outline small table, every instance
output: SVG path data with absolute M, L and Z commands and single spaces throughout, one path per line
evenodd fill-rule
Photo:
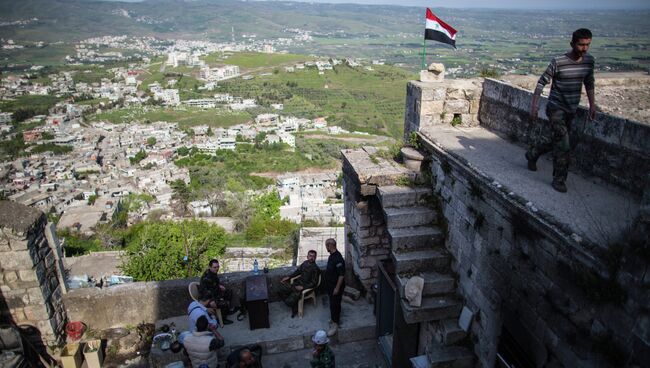
M 269 318 L 268 295 L 267 281 L 265 275 L 255 275 L 246 278 L 246 306 L 251 330 L 259 328 L 270 328 Z

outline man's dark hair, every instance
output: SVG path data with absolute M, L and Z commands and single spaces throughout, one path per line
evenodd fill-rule
M 219 261 L 216 259 L 211 259 L 209 262 L 209 267 L 211 267 L 215 264 L 219 264 Z
M 196 324 L 196 329 L 198 332 L 202 332 L 207 331 L 208 327 L 208 320 L 205 316 L 201 316 L 197 319 Z
M 583 28 L 581 28 L 573 32 L 572 39 L 572 43 L 574 43 L 581 39 L 591 39 L 592 37 L 592 33 L 589 29 Z
M 311 253 L 316 254 L 317 254 L 316 250 L 310 250 L 309 249 L 308 254 L 313 254 Z

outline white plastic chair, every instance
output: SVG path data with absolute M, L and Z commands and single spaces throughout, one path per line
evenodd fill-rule
M 302 289 L 300 298 L 298 302 L 298 314 L 299 318 L 302 318 L 304 313 L 304 304 L 305 300 L 313 299 L 314 306 L 317 306 L 316 289 L 320 286 L 322 274 L 319 274 L 318 279 L 317 285 L 313 288 L 306 289 Z M 293 282 L 300 277 L 300 275 L 291 279 L 290 283 L 293 284 Z

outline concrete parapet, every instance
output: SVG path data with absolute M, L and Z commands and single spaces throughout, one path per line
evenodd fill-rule
M 188 291 L 189 282 L 200 280 L 197 278 L 146 282 L 137 282 L 113 286 L 101 289 L 97 288 L 86 288 L 70 290 L 63 298 L 70 319 L 82 321 L 94 329 L 101 329 L 129 325 L 136 325 L 143 321 L 150 322 L 185 314 L 187 307 L 191 301 Z M 251 276 L 253 272 L 235 272 L 221 275 L 220 280 L 227 288 L 233 291 L 235 302 L 244 297 L 245 293 L 244 286 L 246 277 Z M 270 270 L 266 275 L 270 302 L 280 301 L 279 289 L 280 279 L 294 271 L 296 267 L 285 267 Z
M 572 125 L 572 143 L 575 147 L 572 153 L 572 160 L 581 171 L 601 178 L 641 196 L 646 185 L 646 175 L 650 170 L 650 125 L 645 124 L 598 112 L 595 120 L 591 121 L 587 120 L 587 110 L 580 106 Z M 479 120 L 481 125 L 490 129 L 510 140 L 515 140 L 527 144 L 540 134 L 550 136 L 548 120 L 545 114 L 546 98 L 541 99 L 538 119 L 531 120 L 529 116 L 532 92 L 496 80 L 486 79 L 483 85 L 483 90 L 480 102 Z

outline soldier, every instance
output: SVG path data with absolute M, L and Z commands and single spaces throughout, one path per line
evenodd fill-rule
M 312 353 L 312 358 L 310 364 L 312 368 L 335 368 L 335 357 L 333 352 L 328 345 L 329 341 L 327 334 L 324 330 L 318 330 L 312 338 L 314 345 L 314 349 Z
M 234 313 L 235 309 L 231 309 L 232 305 L 232 290 L 227 290 L 224 285 L 221 284 L 218 274 L 220 267 L 219 263 L 217 259 L 210 260 L 208 269 L 205 271 L 200 280 L 199 291 L 200 298 L 207 298 L 211 300 L 209 307 L 212 308 L 219 308 L 224 316 L 223 320 L 223 324 L 230 324 L 234 322 L 224 317 L 227 315 Z
M 314 250 L 310 250 L 307 256 L 307 260 L 302 263 L 293 273 L 281 279 L 281 287 L 280 292 L 284 297 L 286 304 L 291 307 L 292 311 L 291 317 L 294 318 L 298 311 L 298 304 L 301 294 L 304 289 L 310 289 L 317 286 L 320 270 L 315 262 L 318 253 Z M 291 284 L 288 283 L 290 279 L 295 277 L 300 276 Z
M 587 53 L 592 39 L 592 33 L 587 29 L 582 28 L 575 31 L 572 36 L 571 46 L 572 50 L 561 56 L 553 58 L 545 72 L 540 78 L 532 98 L 532 103 L 530 113 L 531 118 L 535 119 L 538 114 L 538 101 L 545 85 L 552 81 L 551 89 L 546 110 L 552 133 L 550 142 L 541 137 L 531 145 L 525 156 L 528 162 L 528 170 L 537 171 L 536 162 L 540 155 L 553 150 L 553 176 L 552 187 L 557 191 L 563 193 L 567 191 L 566 183 L 570 157 L 570 150 L 569 133 L 571 129 L 571 124 L 580 101 L 582 84 L 584 84 L 589 103 L 588 120 L 594 120 L 596 109 L 594 94 L 594 58 Z
M 327 336 L 332 336 L 336 334 L 340 325 L 341 305 L 343 293 L 345 286 L 344 278 L 345 272 L 345 261 L 342 255 L 337 249 L 336 239 L 330 238 L 325 241 L 326 250 L 331 254 L 329 255 L 325 276 L 325 285 L 329 298 L 330 314 L 331 318 L 330 327 L 327 332 Z

